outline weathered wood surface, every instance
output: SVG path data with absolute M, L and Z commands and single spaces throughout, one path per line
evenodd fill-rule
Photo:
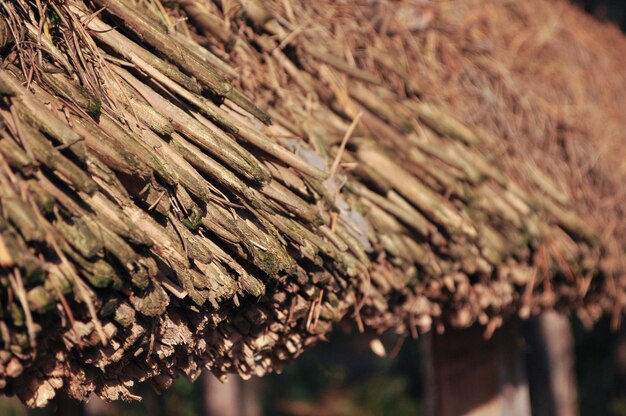
M 561 315 L 553 311 L 546 311 L 530 320 L 526 336 L 527 342 L 527 361 L 528 375 L 531 394 L 533 415 L 540 416 L 575 416 L 579 414 L 576 378 L 574 366 L 574 341 L 570 321 L 567 316 Z
M 513 321 L 496 331 L 490 340 L 485 339 L 484 329 L 476 326 L 468 329 L 449 331 L 442 335 L 431 334 L 427 358 L 429 367 L 427 381 L 427 391 L 429 403 L 429 414 L 440 416 L 472 415 L 477 416 L 526 416 L 531 414 L 530 398 L 524 358 L 524 341 L 519 329 L 519 322 Z

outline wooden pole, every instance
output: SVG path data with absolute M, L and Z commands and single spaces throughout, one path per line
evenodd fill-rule
M 92 394 L 89 399 L 84 405 L 85 416 L 115 416 L 119 415 L 123 413 L 122 409 L 119 403 L 113 402 L 106 402 L 96 395 L 96 394 Z
M 571 416 L 578 415 L 577 390 L 574 366 L 573 338 L 569 318 L 552 311 L 548 311 L 530 319 L 526 336 L 529 349 L 527 364 L 533 416 Z
M 259 380 L 255 379 L 245 381 L 233 374 L 224 384 L 209 372 L 205 371 L 202 376 L 203 392 L 203 408 L 204 416 L 260 416 L 262 412 L 259 396 Z
M 82 402 L 76 400 L 69 397 L 65 394 L 57 394 L 53 401 L 51 408 L 52 414 L 56 416 L 65 416 L 69 415 L 76 416 L 85 416 L 84 405 Z
M 429 336 L 426 349 L 427 369 L 427 412 L 433 416 L 451 416 L 464 415 L 487 416 L 493 415 L 522 416 L 531 415 L 529 392 L 524 366 L 521 337 L 518 322 L 514 321 L 506 324 L 494 333 L 491 339 L 485 340 L 483 336 L 484 328 L 476 326 L 468 329 L 458 330 L 451 330 L 442 335 L 434 334 Z
M 240 408 L 239 402 L 240 398 L 239 379 L 233 376 L 225 383 L 220 382 L 214 375 L 207 371 L 202 374 L 203 392 L 204 416 L 240 416 L 239 412 Z

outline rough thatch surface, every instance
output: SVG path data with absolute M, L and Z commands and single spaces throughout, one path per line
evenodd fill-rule
M 336 321 L 347 318 L 362 326 L 412 335 L 449 326 L 466 327 L 477 321 L 492 333 L 510 313 L 526 316 L 543 308 L 565 307 L 589 322 L 608 311 L 618 323 L 624 300 L 624 134 L 626 130 L 626 40 L 614 29 L 602 27 L 561 1 L 336 1 L 256 0 L 143 0 L 43 1 L 13 0 L 0 3 L 3 68 L 0 73 L 2 135 L 0 141 L 0 393 L 16 394 L 30 406 L 44 406 L 60 388 L 79 400 L 94 392 L 106 399 L 133 399 L 132 384 L 146 379 L 162 390 L 181 372 L 193 378 L 207 365 L 218 376 L 234 371 L 246 376 L 275 370 L 326 335 Z

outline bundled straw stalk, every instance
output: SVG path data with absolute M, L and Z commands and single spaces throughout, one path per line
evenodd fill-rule
M 585 179 L 556 170 L 569 162 L 561 153 L 546 153 L 546 158 L 523 155 L 521 148 L 533 149 L 542 133 L 514 142 L 503 136 L 504 122 L 524 126 L 539 98 L 527 98 L 517 112 L 492 113 L 492 121 L 453 116 L 454 100 L 433 92 L 437 82 L 454 76 L 460 101 L 475 99 L 472 87 L 457 88 L 479 58 L 448 53 L 455 44 L 459 21 L 474 8 L 451 10 L 429 3 L 267 1 L 143 0 L 44 1 L 12 0 L 0 4 L 0 38 L 3 54 L 0 82 L 0 393 L 18 395 L 28 406 L 44 406 L 60 390 L 79 400 L 94 392 L 106 400 L 139 399 L 131 390 L 135 382 L 147 381 L 165 390 L 180 373 L 194 379 L 206 367 L 221 378 L 232 372 L 247 377 L 277 370 L 327 334 L 339 319 L 355 320 L 358 328 L 391 329 L 417 337 L 422 332 L 482 323 L 490 334 L 511 314 L 526 316 L 543 308 L 565 307 L 591 322 L 605 311 L 620 316 L 624 298 L 620 200 L 609 185 L 620 180 L 623 171 L 591 172 L 605 184 L 574 200 L 569 196 Z M 602 205 L 612 225 L 608 231 L 581 216 Z M 492 74 L 499 61 L 487 61 L 483 51 L 481 75 Z M 561 4 L 545 5 L 549 13 L 558 13 Z M 500 111 L 498 96 L 491 109 L 473 111 Z M 518 165 L 534 166 L 529 173 L 520 170 Z M 484 93 L 508 90 L 493 86 Z M 603 203 L 612 192 L 614 204 Z

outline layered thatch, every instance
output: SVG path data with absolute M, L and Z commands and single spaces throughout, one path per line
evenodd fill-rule
M 623 206 L 625 99 L 618 91 L 625 86 L 626 41 L 614 30 L 600 27 L 563 3 L 546 1 L 370 2 L 220 0 L 147 0 L 39 1 L 2 1 L 0 35 L 5 54 L 0 79 L 2 134 L 0 142 L 0 285 L 0 392 L 17 395 L 30 406 L 44 406 L 59 389 L 80 400 L 94 392 L 106 399 L 133 399 L 132 384 L 148 379 L 157 389 L 165 389 L 180 372 L 194 379 L 206 365 L 219 377 L 233 371 L 245 376 L 276 370 L 327 334 L 335 322 L 346 318 L 381 331 L 391 329 L 414 337 L 432 328 L 465 327 L 479 321 L 490 334 L 510 314 L 525 316 L 551 306 L 570 309 L 590 323 L 605 311 L 619 319 L 624 298 Z M 591 220 L 591 214 L 602 212 L 603 220 Z

